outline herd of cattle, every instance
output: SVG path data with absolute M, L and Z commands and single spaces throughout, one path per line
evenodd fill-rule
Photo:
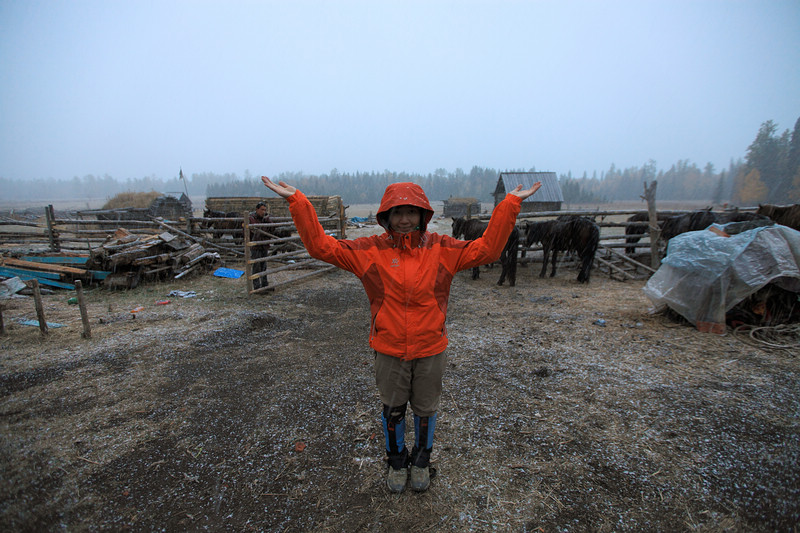
M 538 243 L 542 246 L 543 256 L 540 277 L 545 277 L 549 258 L 552 264 L 550 276 L 555 276 L 558 252 L 573 252 L 578 255 L 580 266 L 577 282 L 588 283 L 594 258 L 599 246 L 600 230 L 592 218 L 574 215 L 562 215 L 553 220 L 538 222 L 526 221 L 522 227 L 515 227 L 507 242 L 500 259 L 502 269 L 498 285 L 502 285 L 507 278 L 512 287 L 516 281 L 516 272 L 521 235 L 525 236 L 521 256 L 525 258 L 526 250 Z M 778 223 L 800 231 L 800 204 L 789 206 L 766 205 L 760 205 L 756 213 L 735 211 L 715 214 L 710 208 L 683 214 L 670 216 L 659 214 L 658 219 L 661 242 L 666 243 L 672 238 L 685 232 L 703 230 L 713 224 L 725 224 L 733 222 L 751 222 L 754 226 Z M 632 255 L 635 251 L 635 244 L 649 232 L 649 213 L 643 212 L 629 216 L 625 229 L 626 237 L 626 253 Z M 488 224 L 480 220 L 455 217 L 452 224 L 452 237 L 470 240 L 480 237 Z M 479 268 L 473 268 L 472 279 L 478 279 Z

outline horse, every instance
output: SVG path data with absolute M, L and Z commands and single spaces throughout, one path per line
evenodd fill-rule
M 221 219 L 219 220 L 203 220 L 200 224 L 200 228 L 206 230 L 212 229 L 217 230 L 220 238 L 227 234 L 231 236 L 235 243 L 240 244 L 243 240 L 243 217 L 241 213 L 234 211 L 227 212 L 205 209 L 203 215 L 204 219 Z
M 800 204 L 796 204 L 785 206 L 781 206 L 769 204 L 759 204 L 756 214 L 767 216 L 776 223 L 789 227 L 796 230 L 800 231 Z
M 626 255 L 634 255 L 636 252 L 635 244 L 638 243 L 642 236 L 648 233 L 649 229 L 649 212 L 639 212 L 629 217 L 626 222 L 642 222 L 638 224 L 629 224 L 625 226 L 626 242 Z M 657 212 L 657 223 L 660 228 L 663 224 L 664 220 L 668 219 L 668 215 Z
M 526 237 L 525 246 L 522 251 L 522 257 L 526 256 L 527 249 L 531 247 L 535 243 L 540 243 L 544 246 L 545 242 L 549 242 L 553 226 L 556 224 L 556 220 L 534 222 L 528 221 L 526 224 Z
M 558 251 L 577 251 L 581 264 L 577 280 L 581 283 L 588 283 L 594 258 L 599 245 L 600 233 L 599 228 L 595 222 L 587 217 L 568 215 L 562 215 L 555 220 L 542 222 L 528 222 L 526 244 L 528 248 L 535 242 L 540 242 L 543 247 L 543 262 L 540 274 L 541 279 L 546 276 L 548 257 L 550 256 L 552 265 L 550 277 L 555 276 Z
M 510 286 L 515 286 L 516 280 L 517 256 L 519 245 L 519 231 L 515 225 L 501 253 L 500 260 L 502 268 L 501 274 L 497 284 L 502 286 L 507 277 Z M 462 237 L 466 240 L 474 240 L 482 236 L 488 226 L 486 222 L 481 221 L 477 219 L 466 219 L 462 217 L 454 217 L 452 225 L 452 236 L 457 239 Z M 472 272 L 472 280 L 479 279 L 479 267 L 473 267 Z
M 488 223 L 477 219 L 466 219 L 462 217 L 454 217 L 452 224 L 452 236 L 455 238 L 464 238 L 464 240 L 474 240 L 481 237 L 488 225 Z
M 661 238 L 666 242 L 678 235 L 686 232 L 703 230 L 718 221 L 715 214 L 711 210 L 711 206 L 706 209 L 669 217 L 665 220 L 662 227 Z
M 666 242 L 678 235 L 686 232 L 703 230 L 714 224 L 725 224 L 733 222 L 765 222 L 770 219 L 763 214 L 747 212 L 741 212 L 737 210 L 720 213 L 713 213 L 710 207 L 703 210 L 673 216 L 666 219 L 663 223 L 661 237 Z

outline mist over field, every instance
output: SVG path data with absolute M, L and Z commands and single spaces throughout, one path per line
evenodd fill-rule
M 636 200 L 645 181 L 658 180 L 661 200 L 700 200 L 736 204 L 798 201 L 796 124 L 800 89 L 800 3 L 794 0 L 720 2 L 715 0 L 496 2 L 487 0 L 375 2 L 365 0 L 269 2 L 130 2 L 32 0 L 0 3 L 0 59 L 5 75 L 0 83 L 0 202 L 97 199 L 128 191 L 187 192 L 190 196 L 263 194 L 257 176 L 282 177 L 311 194 L 340 194 L 349 202 L 373 202 L 388 181 L 409 180 L 424 184 L 434 198 L 469 196 L 485 199 L 492 191 L 499 171 L 534 170 L 556 172 L 568 202 Z

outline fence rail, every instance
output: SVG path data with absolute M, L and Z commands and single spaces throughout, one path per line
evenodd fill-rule
M 0 217 L 0 247 L 57 252 L 88 252 L 104 244 L 119 228 L 138 236 L 156 235 L 165 232 L 178 233 L 229 258 L 244 259 L 248 294 L 252 294 L 266 291 L 292 281 L 280 281 L 263 288 L 255 288 L 253 282 L 279 272 L 306 271 L 292 279 L 300 279 L 326 271 L 330 266 L 310 258 L 304 248 L 290 217 L 273 217 L 271 223 L 250 225 L 248 216 L 219 218 L 207 217 L 191 217 L 177 221 L 166 221 L 150 217 L 146 220 L 102 220 L 79 218 L 89 214 L 78 212 L 75 218 L 56 217 L 52 204 L 44 208 L 43 221 L 13 220 L 8 217 Z M 636 254 L 641 250 L 652 250 L 649 233 L 624 234 L 624 228 L 643 222 L 627 222 L 627 217 L 643 211 L 639 210 L 577 210 L 524 213 L 519 215 L 518 223 L 521 227 L 528 221 L 574 215 L 592 218 L 601 229 L 601 246 L 606 256 L 602 261 L 638 262 L 632 257 L 619 258 L 622 254 L 617 249 L 628 248 Z M 320 222 L 328 233 L 339 238 L 346 238 L 346 220 L 343 206 L 339 203 L 338 216 L 320 216 Z M 268 239 L 254 240 L 250 238 L 250 230 L 260 230 L 270 235 Z M 525 247 L 522 240 L 521 254 L 540 251 L 542 246 Z M 274 253 L 263 257 L 253 250 L 270 246 Z M 691 210 L 666 210 L 657 212 L 661 215 L 679 215 Z M 275 230 L 290 230 L 293 234 L 287 237 L 275 235 Z M 491 215 L 479 214 L 472 218 L 487 220 Z M 637 243 L 627 243 L 626 238 L 639 238 Z M 113 212 L 102 211 L 104 216 L 113 216 Z M 530 256 L 519 259 L 524 262 L 532 260 Z M 320 204 L 330 208 L 329 204 L 320 200 Z

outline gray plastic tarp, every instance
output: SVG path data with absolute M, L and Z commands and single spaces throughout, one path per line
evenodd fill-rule
M 725 232 L 725 227 L 714 224 L 707 230 L 684 233 L 670 240 L 666 256 L 657 272 L 651 277 L 643 290 L 654 305 L 654 310 L 663 310 L 665 306 L 680 314 L 702 331 L 725 333 L 725 314 L 740 302 L 771 282 L 786 290 L 800 293 L 800 232 L 782 225 L 757 228 L 726 237 L 719 234 Z

